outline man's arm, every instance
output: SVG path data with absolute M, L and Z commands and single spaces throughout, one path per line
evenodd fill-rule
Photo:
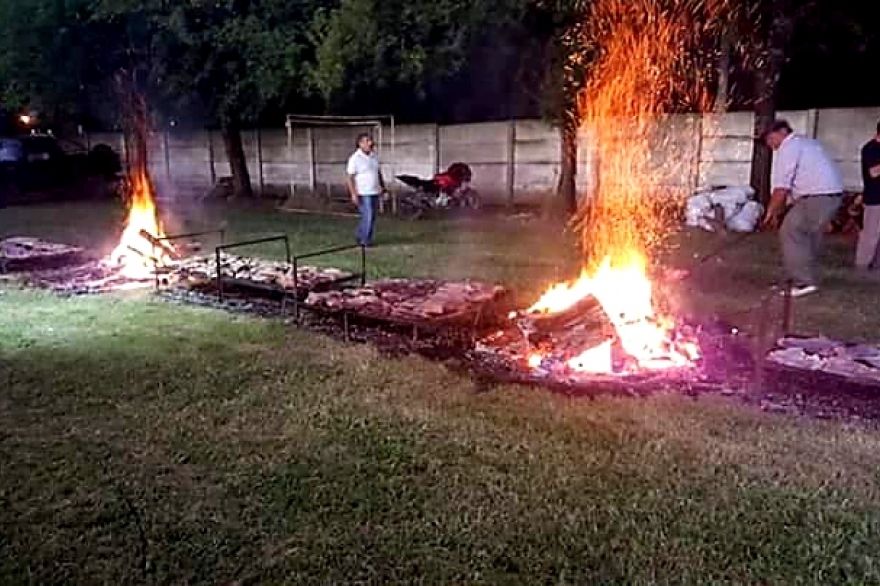
M 762 226 L 766 228 L 774 229 L 778 226 L 779 220 L 786 206 L 786 204 L 791 193 L 790 189 L 778 188 L 774 188 L 770 199 Z
M 862 152 L 862 174 L 864 183 L 867 184 L 870 179 L 875 179 L 880 177 L 880 156 L 872 155 L 869 148 L 865 147 Z
M 346 183 L 350 196 L 352 202 L 356 205 L 359 203 L 359 195 L 356 188 L 355 180 L 355 176 L 351 174 L 346 174 Z
M 762 226 L 773 229 L 777 227 L 788 200 L 791 194 L 796 172 L 798 153 L 793 144 L 788 147 L 778 150 L 774 155 L 772 163 L 771 183 L 772 187 L 771 197 L 767 208 Z
M 346 176 L 346 183 L 350 196 L 351 200 L 355 205 L 359 205 L 359 196 L 355 181 L 355 177 L 357 173 L 356 163 L 354 157 L 351 157 L 347 163 Z

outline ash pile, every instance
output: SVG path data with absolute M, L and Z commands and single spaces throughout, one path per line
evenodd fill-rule
M 48 241 L 33 237 L 17 236 L 0 240 L 0 272 L 4 281 L 24 286 L 50 290 L 54 292 L 66 294 L 81 294 L 103 292 L 128 285 L 131 281 L 122 274 L 118 267 L 90 255 L 81 247 Z

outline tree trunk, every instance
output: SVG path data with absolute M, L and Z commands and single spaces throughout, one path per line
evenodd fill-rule
M 244 151 L 241 133 L 240 125 L 236 117 L 224 119 L 222 126 L 222 133 L 226 152 L 232 174 L 233 198 L 248 198 L 253 197 L 253 192 L 247 165 L 247 161 Z
M 775 85 L 768 67 L 764 66 L 755 71 L 755 88 L 757 92 L 754 105 L 754 128 L 756 137 L 773 122 L 776 113 L 775 104 Z M 765 204 L 769 201 L 771 190 L 772 151 L 762 140 L 754 140 L 753 147 L 750 174 L 750 182 L 759 200 Z
M 784 1 L 774 0 L 772 10 L 769 30 L 764 45 L 764 57 L 755 69 L 754 86 L 755 97 L 754 102 L 756 135 L 764 130 L 776 117 L 776 100 L 777 86 L 785 60 L 786 51 L 794 21 L 784 13 Z M 750 181 L 760 200 L 765 203 L 769 200 L 771 193 L 770 187 L 772 160 L 772 152 L 763 142 L 755 140 L 753 148 Z
M 720 38 L 719 56 L 717 70 L 717 86 L 715 99 L 714 110 L 719 113 L 723 113 L 727 111 L 730 103 L 730 74 L 732 53 L 735 40 L 733 29 L 731 25 L 725 25 Z
M 576 174 L 578 153 L 577 132 L 577 122 L 567 117 L 561 129 L 561 170 L 556 192 L 556 198 L 552 210 L 544 210 L 561 213 L 568 217 L 575 213 L 577 209 Z

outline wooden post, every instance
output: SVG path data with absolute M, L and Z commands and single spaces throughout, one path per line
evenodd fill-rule
M 259 127 L 255 129 L 256 157 L 256 163 L 258 175 L 258 183 L 261 193 L 264 189 L 265 183 L 263 165 L 261 131 Z
M 306 130 L 308 149 L 309 182 L 310 190 L 313 195 L 316 193 L 317 184 L 316 159 L 314 133 L 312 128 L 308 127 Z
M 439 125 L 435 124 L 434 129 L 433 143 L 434 147 L 434 158 L 433 165 L 435 174 L 441 172 L 441 152 L 440 129 Z
M 211 185 L 216 185 L 217 180 L 215 160 L 215 155 L 213 141 L 213 134 L 211 128 L 207 129 L 208 137 L 208 148 L 209 162 Z
M 289 168 L 289 198 L 293 198 L 295 194 L 295 166 L 293 154 L 293 126 L 289 116 L 285 122 L 287 137 L 287 164 Z
M 515 158 L 516 150 L 516 122 L 514 118 L 508 121 L 507 138 L 507 170 L 506 174 L 507 190 L 507 196 L 508 206 L 512 208 L 514 204 L 515 196 L 515 172 L 516 162 Z

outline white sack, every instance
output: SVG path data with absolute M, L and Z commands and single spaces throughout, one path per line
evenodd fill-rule
M 715 231 L 708 219 L 713 218 L 712 202 L 707 194 L 696 194 L 687 200 L 685 212 L 685 224 L 690 227 L 700 228 L 709 231 Z
M 755 200 L 745 202 L 737 214 L 727 220 L 726 225 L 729 230 L 737 232 L 754 232 L 764 213 L 764 207 Z

